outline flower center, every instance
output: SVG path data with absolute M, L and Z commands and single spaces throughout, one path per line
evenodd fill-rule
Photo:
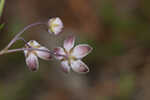
M 73 57 L 71 53 L 70 53 L 67 55 L 69 64 L 71 67 L 71 61 L 77 60 L 74 56 Z
M 71 65 L 71 61 L 73 60 L 77 60 L 77 58 L 76 57 L 72 55 L 73 49 L 73 47 L 69 52 L 64 48 L 63 48 L 66 55 L 66 59 L 65 57 L 64 60 L 68 60 L 69 65 Z

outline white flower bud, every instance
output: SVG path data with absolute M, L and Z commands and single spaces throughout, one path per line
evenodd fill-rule
M 48 32 L 51 33 L 55 33 L 53 34 L 57 35 L 61 32 L 63 27 L 63 23 L 59 17 L 55 17 L 57 18 L 53 18 L 49 19 L 48 24 Z

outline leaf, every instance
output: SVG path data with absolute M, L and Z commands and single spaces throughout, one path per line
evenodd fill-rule
M 0 18 L 2 16 L 3 8 L 4 8 L 5 0 L 0 0 Z

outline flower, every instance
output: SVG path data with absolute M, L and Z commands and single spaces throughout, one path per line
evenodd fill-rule
M 57 35 L 62 31 L 63 25 L 63 24 L 60 18 L 58 17 L 54 18 L 49 19 L 48 24 L 48 28 L 49 26 L 48 31 L 50 33 L 55 33 L 53 34 Z
M 50 53 L 42 51 L 32 50 L 24 50 L 24 52 L 26 59 L 26 63 L 28 67 L 31 71 L 37 71 L 39 67 L 38 57 L 44 60 L 50 60 L 51 56 Z M 48 49 L 42 46 L 37 42 L 34 40 L 32 40 L 28 42 L 25 46 L 27 48 L 32 48 L 30 47 L 39 49 L 44 50 L 48 50 Z
M 92 47 L 87 44 L 80 44 L 74 47 L 75 37 L 73 36 L 69 36 L 64 42 L 64 48 L 58 47 L 54 49 L 55 54 L 55 58 L 61 61 L 61 67 L 63 70 L 63 71 L 67 73 L 70 72 L 70 68 L 71 69 L 76 72 L 81 73 L 85 73 L 89 72 L 89 68 L 87 66 L 81 59 L 87 55 L 92 51 Z

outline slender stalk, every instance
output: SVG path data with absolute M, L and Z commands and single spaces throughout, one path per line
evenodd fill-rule
M 51 51 L 47 50 L 40 49 L 34 48 L 17 48 L 19 49 L 15 49 L 7 50 L 5 53 L 5 54 L 10 53 L 22 51 L 27 50 L 32 51 L 30 50 L 35 50 L 39 51 L 48 52 L 49 53 Z
M 16 40 L 22 40 L 30 49 L 31 47 L 28 43 L 23 37 L 20 37 Z
M 36 22 L 38 23 L 34 23 L 27 26 L 22 30 L 18 33 L 17 34 L 10 42 L 5 48 L 5 50 L 6 50 L 12 46 L 23 33 L 30 28 L 34 26 L 41 25 L 45 25 L 47 23 L 40 22 Z
M 11 53 L 22 51 L 26 50 L 30 51 L 33 50 L 45 52 L 52 54 L 50 55 L 58 56 L 62 56 L 66 58 L 66 56 L 64 55 L 57 54 L 52 51 L 48 50 L 46 50 L 35 48 L 17 48 L 19 49 L 14 49 L 2 51 L 1 50 L 0 55 Z
M 17 41 L 18 40 L 22 40 L 26 45 L 27 43 L 27 41 L 22 37 L 18 37 Z

